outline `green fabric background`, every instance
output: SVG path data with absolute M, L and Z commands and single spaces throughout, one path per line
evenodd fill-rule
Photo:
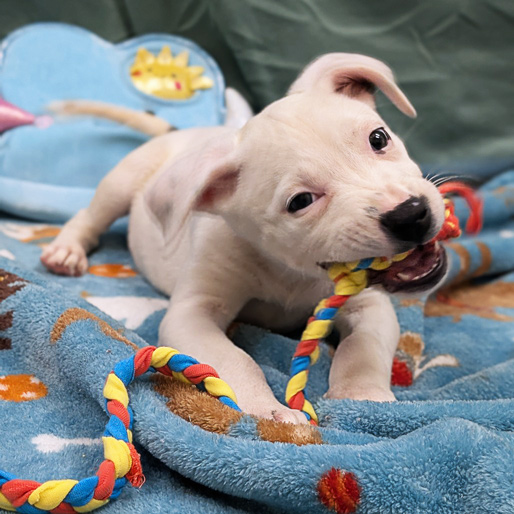
M 280 97 L 304 65 L 321 53 L 339 51 L 362 53 L 384 60 L 392 67 L 402 87 L 420 114 L 416 120 L 409 120 L 398 112 L 381 96 L 378 101 L 379 109 L 392 128 L 404 137 L 411 154 L 428 171 L 440 169 L 485 175 L 514 165 L 514 1 L 510 0 L 231 0 L 0 0 L 0 33 L 2 37 L 24 24 L 39 21 L 61 21 L 82 26 L 113 42 L 148 32 L 166 32 L 190 38 L 207 50 L 219 63 L 229 84 L 241 91 L 257 110 Z

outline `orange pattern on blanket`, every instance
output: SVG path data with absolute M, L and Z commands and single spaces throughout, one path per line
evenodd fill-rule
M 460 322 L 464 314 L 472 315 L 484 318 L 507 322 L 514 321 L 514 316 L 499 312 L 495 308 L 503 308 L 514 309 L 514 283 L 499 281 L 497 282 L 475 285 L 468 282 L 439 291 L 435 298 L 431 298 L 425 305 L 425 315 L 431 317 L 452 316 L 454 322 Z
M 0 376 L 0 400 L 19 402 L 30 401 L 36 400 L 45 397 L 48 392 L 47 387 L 37 378 L 33 375 L 25 374 L 19 374 L 17 375 L 12 375 Z
M 73 323 L 84 320 L 91 320 L 98 323 L 99 327 L 106 336 L 113 338 L 127 345 L 136 351 L 140 349 L 138 346 L 112 327 L 105 321 L 99 318 L 95 315 L 81 308 L 69 308 L 61 314 L 54 325 L 50 335 L 50 342 L 53 344 L 57 343 L 62 336 L 66 328 Z
M 104 264 L 96 265 L 89 267 L 89 273 L 98 276 L 112 278 L 129 278 L 137 276 L 138 273 L 129 266 L 121 264 L 113 264 Z
M 33 228 L 30 235 L 25 237 L 20 241 L 27 243 L 38 241 L 42 239 L 46 239 L 48 238 L 53 239 L 58 236 L 61 230 L 59 227 L 53 226 L 47 225 L 49 226 L 37 227 Z
M 416 298 L 406 298 L 401 300 L 400 299 L 400 303 L 401 307 L 407 307 L 405 308 L 412 307 L 423 307 L 423 303 L 420 299 Z
M 487 273 L 492 265 L 493 258 L 491 250 L 486 244 L 481 241 L 476 241 L 474 242 L 480 253 L 480 263 L 471 274 L 472 257 L 468 249 L 463 244 L 452 242 L 447 242 L 446 246 L 452 249 L 457 255 L 459 259 L 460 269 L 458 273 L 452 281 L 452 284 L 460 283 L 469 276 L 470 278 L 479 277 Z

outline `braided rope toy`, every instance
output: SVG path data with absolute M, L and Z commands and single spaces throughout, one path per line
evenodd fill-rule
M 95 475 L 81 480 L 53 480 L 41 483 L 35 481 L 18 479 L 13 475 L 0 470 L 0 508 L 10 511 L 18 511 L 27 514 L 37 514 L 48 511 L 54 514 L 66 514 L 90 512 L 117 498 L 127 483 L 140 488 L 144 482 L 140 461 L 140 457 L 132 443 L 133 414 L 129 405 L 128 386 L 134 379 L 148 371 L 161 373 L 175 378 L 188 384 L 193 384 L 234 409 L 239 410 L 234 393 L 230 387 L 221 379 L 213 368 L 179 352 L 173 348 L 148 346 L 141 349 L 133 356 L 118 363 L 108 376 L 103 390 L 109 419 L 102 438 L 104 450 L 104 459 Z
M 118 363 L 107 377 L 103 392 L 109 417 L 103 436 L 104 459 L 95 475 L 78 481 L 69 479 L 48 481 L 43 483 L 18 478 L 0 469 L 0 508 L 30 514 L 38 514 L 50 511 L 54 514 L 68 514 L 90 512 L 117 498 L 127 483 L 140 488 L 145 481 L 139 455 L 132 443 L 133 412 L 129 405 L 128 386 L 134 379 L 147 372 L 158 372 L 199 388 L 233 409 L 240 411 L 234 392 L 219 376 L 213 368 L 179 352 L 173 348 L 148 346 L 141 349 L 133 356 Z M 302 410 L 312 424 L 317 424 L 317 415 L 305 395 L 309 367 L 316 362 L 319 355 L 319 342 L 329 334 L 339 310 L 349 298 L 363 290 L 368 284 L 366 270 L 386 270 L 392 263 L 405 259 L 411 252 L 406 252 L 387 259 L 382 257 L 365 259 L 356 262 L 332 265 L 327 273 L 335 283 L 335 294 L 319 303 L 309 321 L 294 355 L 291 367 L 291 377 L 286 390 L 286 401 L 291 408 Z M 467 230 L 477 232 L 481 227 L 481 203 L 466 186 L 458 183 L 447 183 L 441 193 L 457 192 L 467 199 L 472 213 L 468 221 Z M 436 239 L 440 240 L 458 236 L 460 232 L 458 221 L 454 214 L 453 205 L 449 200 L 445 200 L 445 222 Z

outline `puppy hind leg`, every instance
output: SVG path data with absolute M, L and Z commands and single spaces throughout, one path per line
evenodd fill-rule
M 159 166 L 167 155 L 166 149 L 161 137 L 149 142 L 133 152 L 126 157 L 102 179 L 89 206 L 85 209 L 80 210 L 74 217 L 65 224 L 57 238 L 44 249 L 41 256 L 42 263 L 51 271 L 57 274 L 73 276 L 79 276 L 85 273 L 88 267 L 87 254 L 98 245 L 99 236 L 106 231 L 115 220 L 129 213 L 133 195 L 141 185 Z

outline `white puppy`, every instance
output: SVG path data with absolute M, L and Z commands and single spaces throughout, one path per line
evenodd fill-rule
M 199 128 L 172 132 L 153 139 L 127 156 L 102 181 L 90 206 L 69 221 L 54 242 L 45 249 L 41 260 L 53 272 L 72 275 L 83 274 L 87 268 L 86 254 L 98 244 L 98 237 L 118 218 L 130 212 L 129 245 L 137 266 L 154 286 L 171 296 L 170 307 L 160 327 L 160 344 L 172 346 L 214 367 L 233 388 L 242 409 L 251 414 L 295 423 L 306 422 L 302 413 L 289 410 L 275 399 L 259 366 L 226 336 L 227 327 L 235 318 L 275 330 L 287 330 L 302 326 L 319 300 L 333 291 L 325 270 L 329 263 L 351 261 L 372 256 L 388 256 L 417 247 L 409 258 L 373 278 L 378 287 L 368 289 L 348 302 L 337 323 L 342 340 L 336 351 L 330 373 L 328 397 L 394 401 L 390 386 L 391 366 L 400 331 L 389 299 L 382 291 L 425 291 L 435 286 L 446 273 L 446 256 L 438 244 L 423 245 L 436 235 L 443 223 L 444 205 L 435 185 L 423 179 L 419 168 L 409 157 L 404 146 L 375 111 L 372 89 L 377 86 L 404 114 L 415 116 L 414 109 L 394 81 L 391 69 L 375 59 L 353 54 L 336 53 L 324 55 L 309 65 L 294 83 L 287 94 L 254 117 L 240 130 L 228 127 Z M 102 114 L 116 118 L 114 112 Z

